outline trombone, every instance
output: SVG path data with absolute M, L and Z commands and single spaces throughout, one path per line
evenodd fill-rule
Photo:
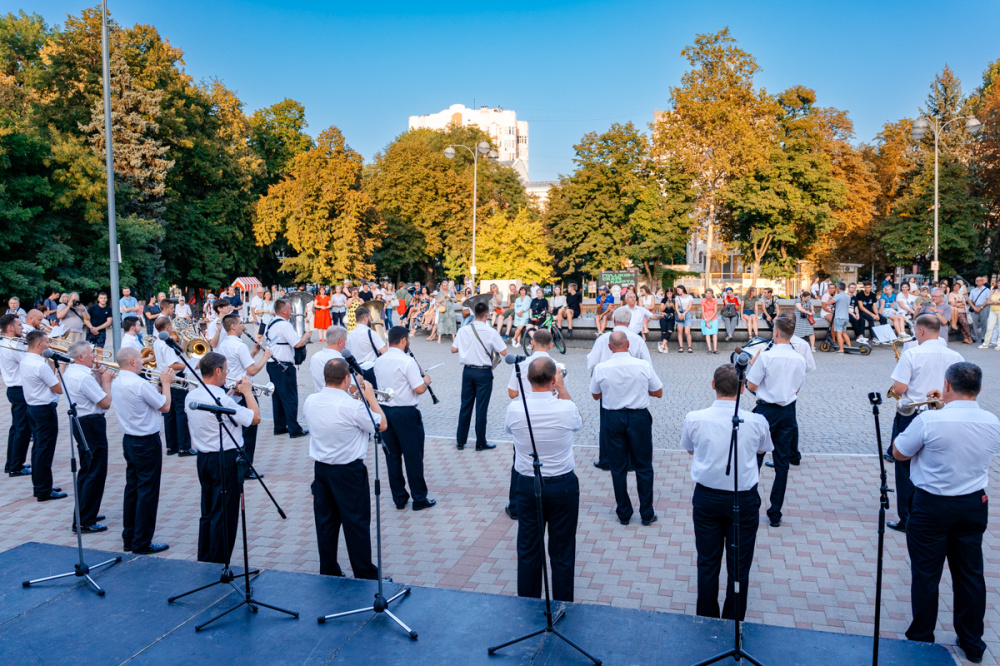
M 251 389 L 252 394 L 256 397 L 265 396 L 271 396 L 274 392 L 274 384 L 269 382 L 265 384 L 252 384 Z M 225 386 L 225 390 L 231 395 L 236 392 L 236 384 Z
M 373 389 L 376 400 L 379 404 L 384 404 L 393 399 L 394 393 L 391 388 L 385 390 Z M 348 392 L 351 397 L 357 400 L 362 400 L 363 396 L 360 392 L 356 391 L 353 393 Z
M 921 407 L 926 407 L 929 409 L 935 410 L 943 408 L 944 402 L 939 398 L 933 398 L 922 401 L 913 401 L 906 398 L 897 393 L 891 386 L 886 393 L 888 398 L 897 400 L 896 412 L 901 416 L 911 416 Z
M 20 337 L 0 336 L 0 348 L 23 352 L 27 352 L 27 343 L 25 337 Z M 67 354 L 71 343 L 61 338 L 50 338 L 49 343 L 50 348 L 62 354 Z M 111 357 L 111 353 L 103 349 L 96 357 L 103 362 L 110 362 Z
M 161 373 L 154 369 L 148 368 L 144 368 L 142 373 L 138 375 L 145 379 L 150 383 L 157 385 L 160 383 L 160 379 Z M 185 390 L 189 390 L 196 387 L 193 383 L 182 377 L 175 377 L 170 384 L 171 388 Z M 121 371 L 119 364 L 114 362 L 95 360 L 95 365 L 103 366 L 117 376 Z

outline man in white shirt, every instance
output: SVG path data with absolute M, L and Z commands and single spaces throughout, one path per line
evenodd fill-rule
M 417 362 L 405 352 L 409 345 L 409 333 L 406 327 L 399 326 L 389 329 L 387 350 L 375 362 L 373 370 L 381 390 L 393 390 L 393 398 L 381 406 L 388 424 L 384 434 L 388 477 L 394 503 L 398 510 L 404 509 L 412 494 L 412 509 L 416 511 L 430 508 L 436 504 L 436 500 L 428 498 L 428 492 L 423 472 L 425 434 L 421 414 L 418 408 L 420 395 L 425 393 L 431 382 L 430 376 L 420 372 Z M 410 494 L 406 489 L 406 481 L 410 482 Z M 406 471 L 405 480 L 403 472 L 404 462 Z
M 969 291 L 967 298 L 969 313 L 969 317 L 972 328 L 974 340 L 981 342 L 984 348 L 988 348 L 990 341 L 985 339 L 990 309 L 987 304 L 991 291 L 986 276 L 980 276 L 975 279 L 976 287 Z
M 249 309 L 250 321 L 254 324 L 258 324 L 259 322 L 257 311 L 263 307 L 263 295 L 264 291 L 263 288 L 257 288 L 254 296 L 250 302 Z
M 771 437 L 774 447 L 772 454 L 774 463 L 775 475 L 770 496 L 770 507 L 767 512 L 772 527 L 780 527 L 789 467 L 798 436 L 795 404 L 798 392 L 804 384 L 806 369 L 804 359 L 790 346 L 790 340 L 794 333 L 794 320 L 780 317 L 774 320 L 773 346 L 755 356 L 746 378 L 748 390 L 757 394 L 757 403 L 753 411 L 763 416 L 769 423 Z M 763 462 L 763 453 L 758 458 L 758 466 Z
M 346 346 L 348 333 L 344 326 L 335 325 L 326 329 L 326 346 L 314 354 L 310 360 L 310 372 L 313 382 L 315 392 L 320 392 L 325 386 L 324 367 L 328 361 L 336 359 L 343 359 L 342 352 Z
M 174 308 L 174 315 L 175 319 L 191 320 L 192 315 L 192 311 L 190 306 L 182 296 L 178 300 Z
M 538 532 L 546 530 L 548 552 L 551 566 L 552 598 L 558 601 L 574 601 L 575 542 L 579 511 L 579 482 L 574 471 L 573 436 L 582 426 L 582 419 L 565 386 L 562 376 L 551 359 L 542 357 L 534 359 L 527 367 L 527 379 L 531 389 L 522 398 L 512 401 L 506 411 L 504 431 L 514 439 L 515 468 L 519 475 L 516 499 L 519 519 L 517 542 L 518 572 L 518 597 L 541 598 L 544 556 Z M 540 524 L 534 489 L 534 458 L 531 434 L 540 464 L 539 472 L 542 477 L 542 515 Z M 531 433 L 528 427 L 528 417 L 531 424 Z
M 213 308 L 216 316 L 208 322 L 206 329 L 206 337 L 211 347 L 215 349 L 227 335 L 222 324 L 222 319 L 229 314 L 233 312 L 234 309 L 227 298 L 221 297 L 215 301 Z
M 11 410 L 11 424 L 8 434 L 4 472 L 11 477 L 29 476 L 31 471 L 30 465 L 25 465 L 31 434 L 31 429 L 28 419 L 20 368 L 21 363 L 25 356 L 26 347 L 21 343 L 0 343 L 0 371 L 6 390 L 6 394 Z M 14 339 L 22 337 L 22 323 L 16 314 L 8 314 L 0 317 L 0 334 L 8 338 Z
M 74 362 L 66 367 L 63 373 L 68 393 L 67 399 L 75 403 L 81 430 L 90 453 L 86 454 L 77 432 L 72 431 L 73 440 L 77 442 L 80 462 L 77 484 L 80 512 L 80 531 L 87 533 L 106 532 L 107 527 L 99 523 L 101 505 L 106 484 L 108 457 L 108 444 L 105 412 L 111 407 L 111 383 L 115 376 L 102 366 L 94 367 L 95 353 L 90 343 L 80 340 L 70 345 L 66 353 Z M 71 529 L 77 530 L 75 510 Z
M 364 377 L 378 388 L 372 367 L 378 357 L 386 351 L 387 347 L 377 332 L 370 328 L 372 318 L 370 310 L 366 307 L 358 307 L 355 314 L 357 324 L 347 337 L 346 348 L 350 350 L 356 361 L 363 370 Z
M 219 353 L 209 352 L 200 360 L 199 367 L 202 378 L 208 389 L 200 386 L 187 394 L 184 407 L 190 429 L 192 446 L 197 454 L 198 477 L 201 489 L 201 514 L 199 522 L 198 561 L 228 564 L 237 537 L 240 488 L 243 475 L 239 466 L 237 445 L 243 446 L 242 434 L 245 429 L 256 425 L 260 420 L 259 408 L 252 392 L 252 383 L 247 373 L 235 385 L 243 404 L 238 403 L 226 391 L 228 373 L 226 357 Z M 220 443 L 219 419 L 211 412 L 194 408 L 197 404 L 214 405 L 217 398 L 220 406 L 235 410 L 235 414 L 220 417 L 224 432 Z M 228 315 L 239 322 L 239 315 Z
M 603 422 L 606 433 L 606 442 L 617 508 L 616 513 L 621 524 L 627 525 L 633 514 L 633 506 L 627 490 L 627 474 L 630 467 L 635 469 L 637 490 L 639 495 L 641 522 L 645 527 L 658 520 L 653 507 L 652 431 L 652 418 L 648 408 L 651 397 L 661 398 L 663 394 L 663 386 L 651 364 L 631 356 L 628 351 L 629 341 L 625 332 L 614 331 L 609 338 L 609 345 L 612 352 L 611 358 L 595 367 L 590 381 L 590 392 L 595 400 L 601 400 L 605 410 Z
M 187 416 L 184 410 L 184 402 L 187 396 L 187 391 L 181 388 L 170 387 L 172 397 L 170 410 L 163 417 L 167 456 L 176 454 L 180 457 L 193 456 L 196 454 L 191 449 L 190 435 L 187 423 Z M 169 367 L 177 377 L 185 377 L 186 366 L 172 347 L 158 337 L 161 333 L 172 334 L 172 322 L 166 317 L 162 316 L 156 319 L 154 326 L 156 336 L 153 345 L 157 373 Z
M 290 322 L 290 303 L 279 298 L 274 305 L 275 316 L 267 326 L 264 333 L 265 348 L 272 350 L 272 356 L 266 366 L 268 375 L 275 388 L 272 394 L 272 407 L 275 435 L 289 434 L 290 438 L 304 437 L 309 432 L 302 428 L 297 419 L 298 399 L 297 370 L 294 363 L 296 349 L 306 345 L 311 335 L 311 331 L 307 331 L 300 337 Z
M 49 347 L 48 336 L 40 331 L 33 331 L 26 336 L 27 351 L 20 365 L 21 378 L 25 401 L 27 405 L 27 416 L 33 439 L 31 471 L 34 497 L 40 502 L 68 497 L 58 488 L 54 488 L 51 467 L 58 436 L 58 415 L 56 407 L 63 389 L 51 365 L 42 355 Z
M 684 420 L 680 446 L 692 455 L 691 477 L 697 483 L 692 500 L 698 571 L 697 615 L 720 618 L 718 599 L 720 568 L 724 551 L 726 555 L 727 579 L 726 594 L 721 617 L 727 619 L 745 619 L 748 582 L 759 522 L 760 497 L 757 488 L 759 472 L 756 462 L 757 456 L 773 450 L 768 423 L 762 416 L 742 410 L 738 412 L 741 422 L 738 433 L 735 470 L 738 492 L 735 498 L 733 477 L 726 472 L 731 460 L 732 420 L 740 387 L 737 372 L 731 363 L 716 369 L 712 383 L 717 398 L 711 407 L 689 413 Z M 735 528 L 738 528 L 740 560 L 739 569 L 739 595 L 735 591 L 737 563 L 734 552 Z M 739 499 L 739 526 L 733 524 L 734 499 Z
M 169 412 L 171 404 L 171 383 L 174 378 L 174 371 L 168 367 L 161 371 L 159 393 L 153 385 L 138 375 L 143 369 L 139 350 L 126 348 L 118 351 L 117 359 L 121 371 L 111 385 L 112 396 L 119 425 L 123 433 L 123 448 L 126 465 L 126 479 L 123 514 L 123 550 L 141 554 L 154 554 L 168 549 L 169 545 L 153 543 L 157 513 L 162 465 L 162 445 L 160 437 L 161 414 Z
M 982 640 L 986 602 L 982 537 L 988 526 L 989 505 L 986 491 L 990 465 L 1000 446 L 1000 420 L 993 414 L 978 407 L 976 399 L 982 388 L 982 370 L 973 363 L 959 362 L 948 367 L 940 396 L 945 404 L 944 409 L 922 412 L 893 443 L 895 458 L 911 462 L 910 477 L 915 487 L 906 528 L 907 548 L 911 563 L 911 605 L 914 618 L 905 634 L 909 640 L 932 642 L 938 617 L 938 588 L 946 558 L 953 581 L 954 599 L 953 622 L 959 645 L 973 664 L 981 661 L 987 645 Z
M 637 304 L 637 298 L 635 292 L 629 291 L 625 296 L 625 308 L 620 308 L 620 310 L 626 310 L 630 315 L 628 329 L 633 333 L 641 338 L 641 334 L 645 326 L 650 319 L 654 318 L 654 315 L 646 308 Z
M 139 335 L 142 329 L 142 323 L 137 317 L 129 316 L 122 321 L 122 329 L 121 348 L 132 348 L 142 351 L 143 345 L 139 338 Z
M 310 456 L 314 461 L 313 503 L 320 562 L 320 575 L 344 576 L 337 559 L 339 532 L 343 526 L 345 543 L 355 578 L 376 580 L 379 572 L 371 560 L 371 518 L 370 489 L 365 461 L 370 437 L 378 429 L 384 432 L 388 425 L 383 412 L 375 397 L 372 385 L 365 380 L 362 384 L 362 393 L 369 407 L 347 394 L 352 381 L 346 361 L 336 359 L 325 365 L 326 388 L 308 396 L 302 409 L 310 434 Z
M 925 314 L 917 317 L 914 324 L 917 346 L 904 349 L 891 376 L 893 383 L 892 389 L 905 400 L 911 402 L 924 402 L 931 393 L 939 393 L 943 390 L 946 371 L 951 365 L 965 360 L 961 354 L 947 347 L 946 341 L 940 338 L 939 330 L 942 325 L 934 315 Z M 917 418 L 919 411 L 905 417 L 897 412 L 894 417 L 890 445 L 885 455 L 895 466 L 896 501 L 899 517 L 899 521 L 887 521 L 887 527 L 905 533 L 914 487 L 910 477 L 910 462 L 898 460 L 892 453 L 892 442 Z
M 647 361 L 651 364 L 651 356 L 645 341 L 637 334 L 632 332 L 629 327 L 632 317 L 631 312 L 626 308 L 620 307 L 612 314 L 614 325 L 613 330 L 602 334 L 598 337 L 587 357 L 587 363 L 588 371 L 592 373 L 597 365 L 609 359 L 612 354 L 609 345 L 610 334 L 619 330 L 628 336 L 629 344 L 629 354 L 636 358 Z M 596 468 L 606 471 L 610 471 L 610 463 L 608 459 L 604 420 L 605 408 L 602 401 L 600 408 L 599 431 L 599 451 L 598 460 L 593 463 Z
M 215 350 L 226 359 L 227 376 L 225 386 L 234 387 L 245 377 L 256 377 L 271 357 L 271 350 L 265 350 L 260 360 L 255 362 L 254 357 L 261 348 L 256 344 L 252 352 L 242 340 L 244 326 L 238 314 L 232 313 L 223 318 L 223 327 L 227 335 Z M 253 463 L 257 439 L 258 422 L 242 428 L 243 448 L 248 464 L 241 472 L 241 477 L 248 479 L 256 478 L 251 468 Z M 249 408 L 249 404 L 241 393 L 236 393 L 233 398 L 239 406 Z
M 457 449 L 463 450 L 467 441 L 474 405 L 476 416 L 476 451 L 494 449 L 496 445 L 487 443 L 486 435 L 487 417 L 493 384 L 493 354 L 507 355 L 506 345 L 500 336 L 486 321 L 489 310 L 488 303 L 480 302 L 474 306 L 474 321 L 469 325 L 460 328 L 454 340 L 451 352 L 459 354 L 459 360 L 463 367 L 460 410 L 457 433 Z
M 793 334 L 789 340 L 791 346 L 804 360 L 807 373 L 814 371 L 817 367 L 811 345 L 806 341 L 798 336 Z M 789 461 L 790 465 L 798 466 L 801 462 L 801 454 L 799 450 L 799 433 L 797 427 L 794 432 L 794 437 L 791 444 Z M 794 331 L 794 315 L 789 312 L 778 315 L 778 318 L 784 317 L 790 319 Z M 772 469 L 774 467 L 774 463 L 769 461 L 765 464 Z

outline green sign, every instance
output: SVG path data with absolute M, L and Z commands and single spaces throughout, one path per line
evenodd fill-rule
M 629 285 L 637 288 L 638 282 L 638 272 L 629 270 L 622 270 L 618 271 L 600 271 L 598 275 L 598 282 L 601 287 L 605 285 L 612 286 L 617 285 L 621 287 Z

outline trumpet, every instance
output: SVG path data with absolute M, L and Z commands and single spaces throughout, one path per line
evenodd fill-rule
M 566 377 L 568 370 L 567 366 L 564 363 L 558 362 L 555 363 L 556 368 L 560 371 L 563 377 Z
M 913 401 L 903 398 L 898 401 L 896 409 L 897 413 L 902 416 L 911 416 L 921 407 L 926 406 L 928 409 L 935 410 L 943 408 L 944 404 L 943 400 L 936 398 L 920 401 Z
M 252 384 L 251 391 L 255 397 L 266 396 L 271 396 L 274 391 L 274 386 L 271 382 L 264 384 Z M 236 385 L 234 384 L 226 387 L 226 391 L 231 394 L 235 393 L 236 389 Z
M 394 393 L 391 388 L 386 390 L 373 389 L 376 400 L 379 404 L 383 404 L 393 399 Z M 356 400 L 362 400 L 362 394 L 358 391 L 349 394 Z

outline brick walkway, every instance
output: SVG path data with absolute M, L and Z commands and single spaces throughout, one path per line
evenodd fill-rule
M 887 389 L 893 355 L 879 348 L 868 358 L 821 354 L 799 401 L 803 465 L 792 469 L 782 528 L 771 529 L 762 517 L 751 578 L 748 621 L 838 632 L 869 634 L 873 619 L 878 503 L 878 468 L 867 391 Z M 655 367 L 667 386 L 663 400 L 654 401 L 656 524 L 622 526 L 616 521 L 610 477 L 589 464 L 596 454 L 596 403 L 587 395 L 586 349 L 572 347 L 562 359 L 569 367 L 568 384 L 586 423 L 577 440 L 576 461 L 582 492 L 577 547 L 576 599 L 583 602 L 694 614 L 696 594 L 695 551 L 690 509 L 689 455 L 677 449 L 683 414 L 711 403 L 710 375 L 728 354 L 653 354 Z M 509 477 L 509 447 L 501 445 L 494 452 L 455 451 L 454 440 L 460 369 L 445 345 L 426 343 L 421 337 L 412 346 L 425 368 L 442 361 L 446 365 L 432 372 L 440 405 L 421 404 L 427 430 L 426 477 L 437 507 L 424 512 L 396 511 L 386 488 L 383 498 L 384 561 L 387 574 L 410 584 L 516 595 L 515 524 L 503 514 Z M 246 485 L 251 564 L 262 567 L 316 573 L 318 564 L 309 485 L 313 476 L 307 441 L 272 436 L 270 422 L 264 422 L 257 451 L 258 467 L 289 518 L 282 521 L 257 483 Z M 0 478 L 0 551 L 30 541 L 74 546 L 69 500 L 39 504 L 31 498 L 29 478 Z M 193 458 L 165 457 L 156 539 L 171 544 L 165 557 L 195 560 L 200 493 Z M 902 638 L 909 621 L 909 571 L 904 536 L 889 530 L 886 536 L 882 636 Z M 119 549 L 124 467 L 116 418 L 110 417 L 111 461 L 103 510 L 110 530 L 102 535 L 84 535 L 88 548 Z M 994 508 L 985 541 L 988 606 L 986 620 L 987 664 L 1000 652 L 1000 616 L 996 606 L 998 519 Z M 987 371 L 983 407 L 1000 409 L 1000 355 L 958 345 L 960 351 Z M 506 406 L 507 366 L 497 369 L 489 432 L 492 441 L 503 445 L 502 414 Z M 946 571 L 942 585 L 938 642 L 953 646 L 951 579 Z M 70 492 L 68 430 L 63 416 L 54 466 L 55 484 Z M 761 488 L 765 509 L 772 473 L 765 467 Z M 10 425 L 6 402 L 0 403 L 0 432 Z M 892 401 L 883 412 L 883 433 L 889 435 Z M 302 400 L 310 381 L 300 372 Z M 373 449 L 367 458 L 373 474 Z M 342 564 L 349 563 L 342 545 Z

